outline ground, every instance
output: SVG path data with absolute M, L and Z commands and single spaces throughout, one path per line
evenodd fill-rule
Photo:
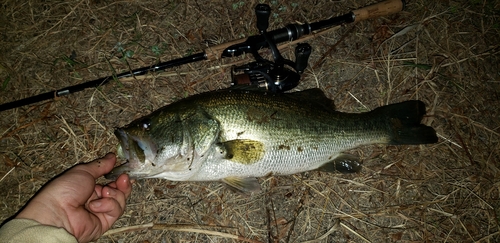
M 435 128 L 439 137 L 439 143 L 419 146 L 365 146 L 348 152 L 362 158 L 364 166 L 362 173 L 348 175 L 310 172 L 287 176 L 261 178 L 262 192 L 249 197 L 232 192 L 219 183 L 173 182 L 157 179 L 140 180 L 136 182 L 125 213 L 110 232 L 97 242 L 448 242 L 500 242 L 500 196 L 500 57 L 500 0 L 409 0 L 405 10 L 395 14 L 344 26 L 306 40 L 313 48 L 309 65 L 295 91 L 318 87 L 335 102 L 337 109 L 346 112 L 361 112 L 383 105 L 411 99 L 420 99 L 428 106 L 424 123 Z M 256 34 L 254 7 L 260 1 L 121 1 L 99 0 L 46 1 L 34 0 L 23 1 L 5 0 L 0 4 L 0 104 L 200 52 L 208 47 Z M 249 63 L 251 56 L 197 62 L 159 73 L 114 80 L 108 84 L 59 98 L 0 112 L 0 219 L 4 221 L 16 212 L 48 180 L 76 163 L 90 161 L 116 149 L 117 142 L 113 130 L 176 100 L 198 93 L 229 87 L 231 65 Z M 273 1 L 268 2 L 273 10 L 269 29 L 279 28 L 290 23 L 315 22 L 372 4 L 377 1 Z M 282 49 L 285 57 L 293 57 L 294 42 Z

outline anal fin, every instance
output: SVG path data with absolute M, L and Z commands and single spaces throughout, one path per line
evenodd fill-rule
M 362 167 L 358 157 L 353 155 L 347 154 L 341 154 L 332 160 L 324 164 L 317 169 L 319 171 L 335 173 L 339 172 L 342 173 L 356 173 L 361 171 Z

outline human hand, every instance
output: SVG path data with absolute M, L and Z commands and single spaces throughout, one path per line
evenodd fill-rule
M 42 224 L 65 228 L 71 234 L 80 242 L 87 242 L 98 239 L 103 233 L 109 229 L 112 225 L 124 212 L 126 200 L 130 195 L 132 187 L 129 177 L 125 174 L 120 175 L 117 180 L 104 186 L 95 184 L 95 180 L 101 176 L 111 171 L 116 161 L 116 155 L 109 153 L 104 157 L 85 164 L 79 164 L 66 171 L 45 185 L 28 203 L 16 217 L 17 218 L 32 219 Z

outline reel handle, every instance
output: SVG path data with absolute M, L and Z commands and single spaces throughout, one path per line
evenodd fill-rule
M 255 7 L 255 11 L 257 19 L 257 27 L 258 29 L 261 34 L 267 30 L 269 26 L 269 21 L 271 10 L 270 6 L 266 4 L 259 4 Z
M 295 70 L 300 74 L 302 74 L 307 67 L 308 63 L 308 60 L 312 50 L 312 48 L 309 44 L 305 43 L 301 43 L 296 46 L 295 53 L 296 60 L 295 63 Z

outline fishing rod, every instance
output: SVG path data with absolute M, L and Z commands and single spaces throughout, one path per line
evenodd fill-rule
M 295 52 L 296 62 L 282 58 L 276 44 L 297 40 L 316 31 L 346 24 L 393 14 L 405 8 L 405 0 L 386 0 L 382 2 L 355 10 L 343 15 L 312 23 L 298 24 L 289 24 L 283 28 L 267 32 L 269 18 L 271 9 L 268 5 L 260 4 L 255 9 L 257 20 L 258 35 L 251 36 L 246 39 L 241 39 L 210 47 L 199 53 L 150 66 L 136 69 L 110 76 L 48 92 L 0 105 L 0 111 L 3 111 L 31 104 L 64 96 L 90 88 L 102 86 L 115 79 L 144 75 L 148 73 L 160 71 L 190 63 L 206 60 L 211 61 L 221 58 L 233 57 L 248 53 L 252 54 L 256 61 L 248 64 L 232 68 L 232 86 L 253 86 L 275 92 L 281 92 L 289 90 L 297 85 L 301 74 L 307 66 L 307 62 L 312 49 L 307 43 L 302 43 L 297 46 Z M 264 48 L 270 48 L 274 61 L 268 60 L 259 55 L 258 51 Z

